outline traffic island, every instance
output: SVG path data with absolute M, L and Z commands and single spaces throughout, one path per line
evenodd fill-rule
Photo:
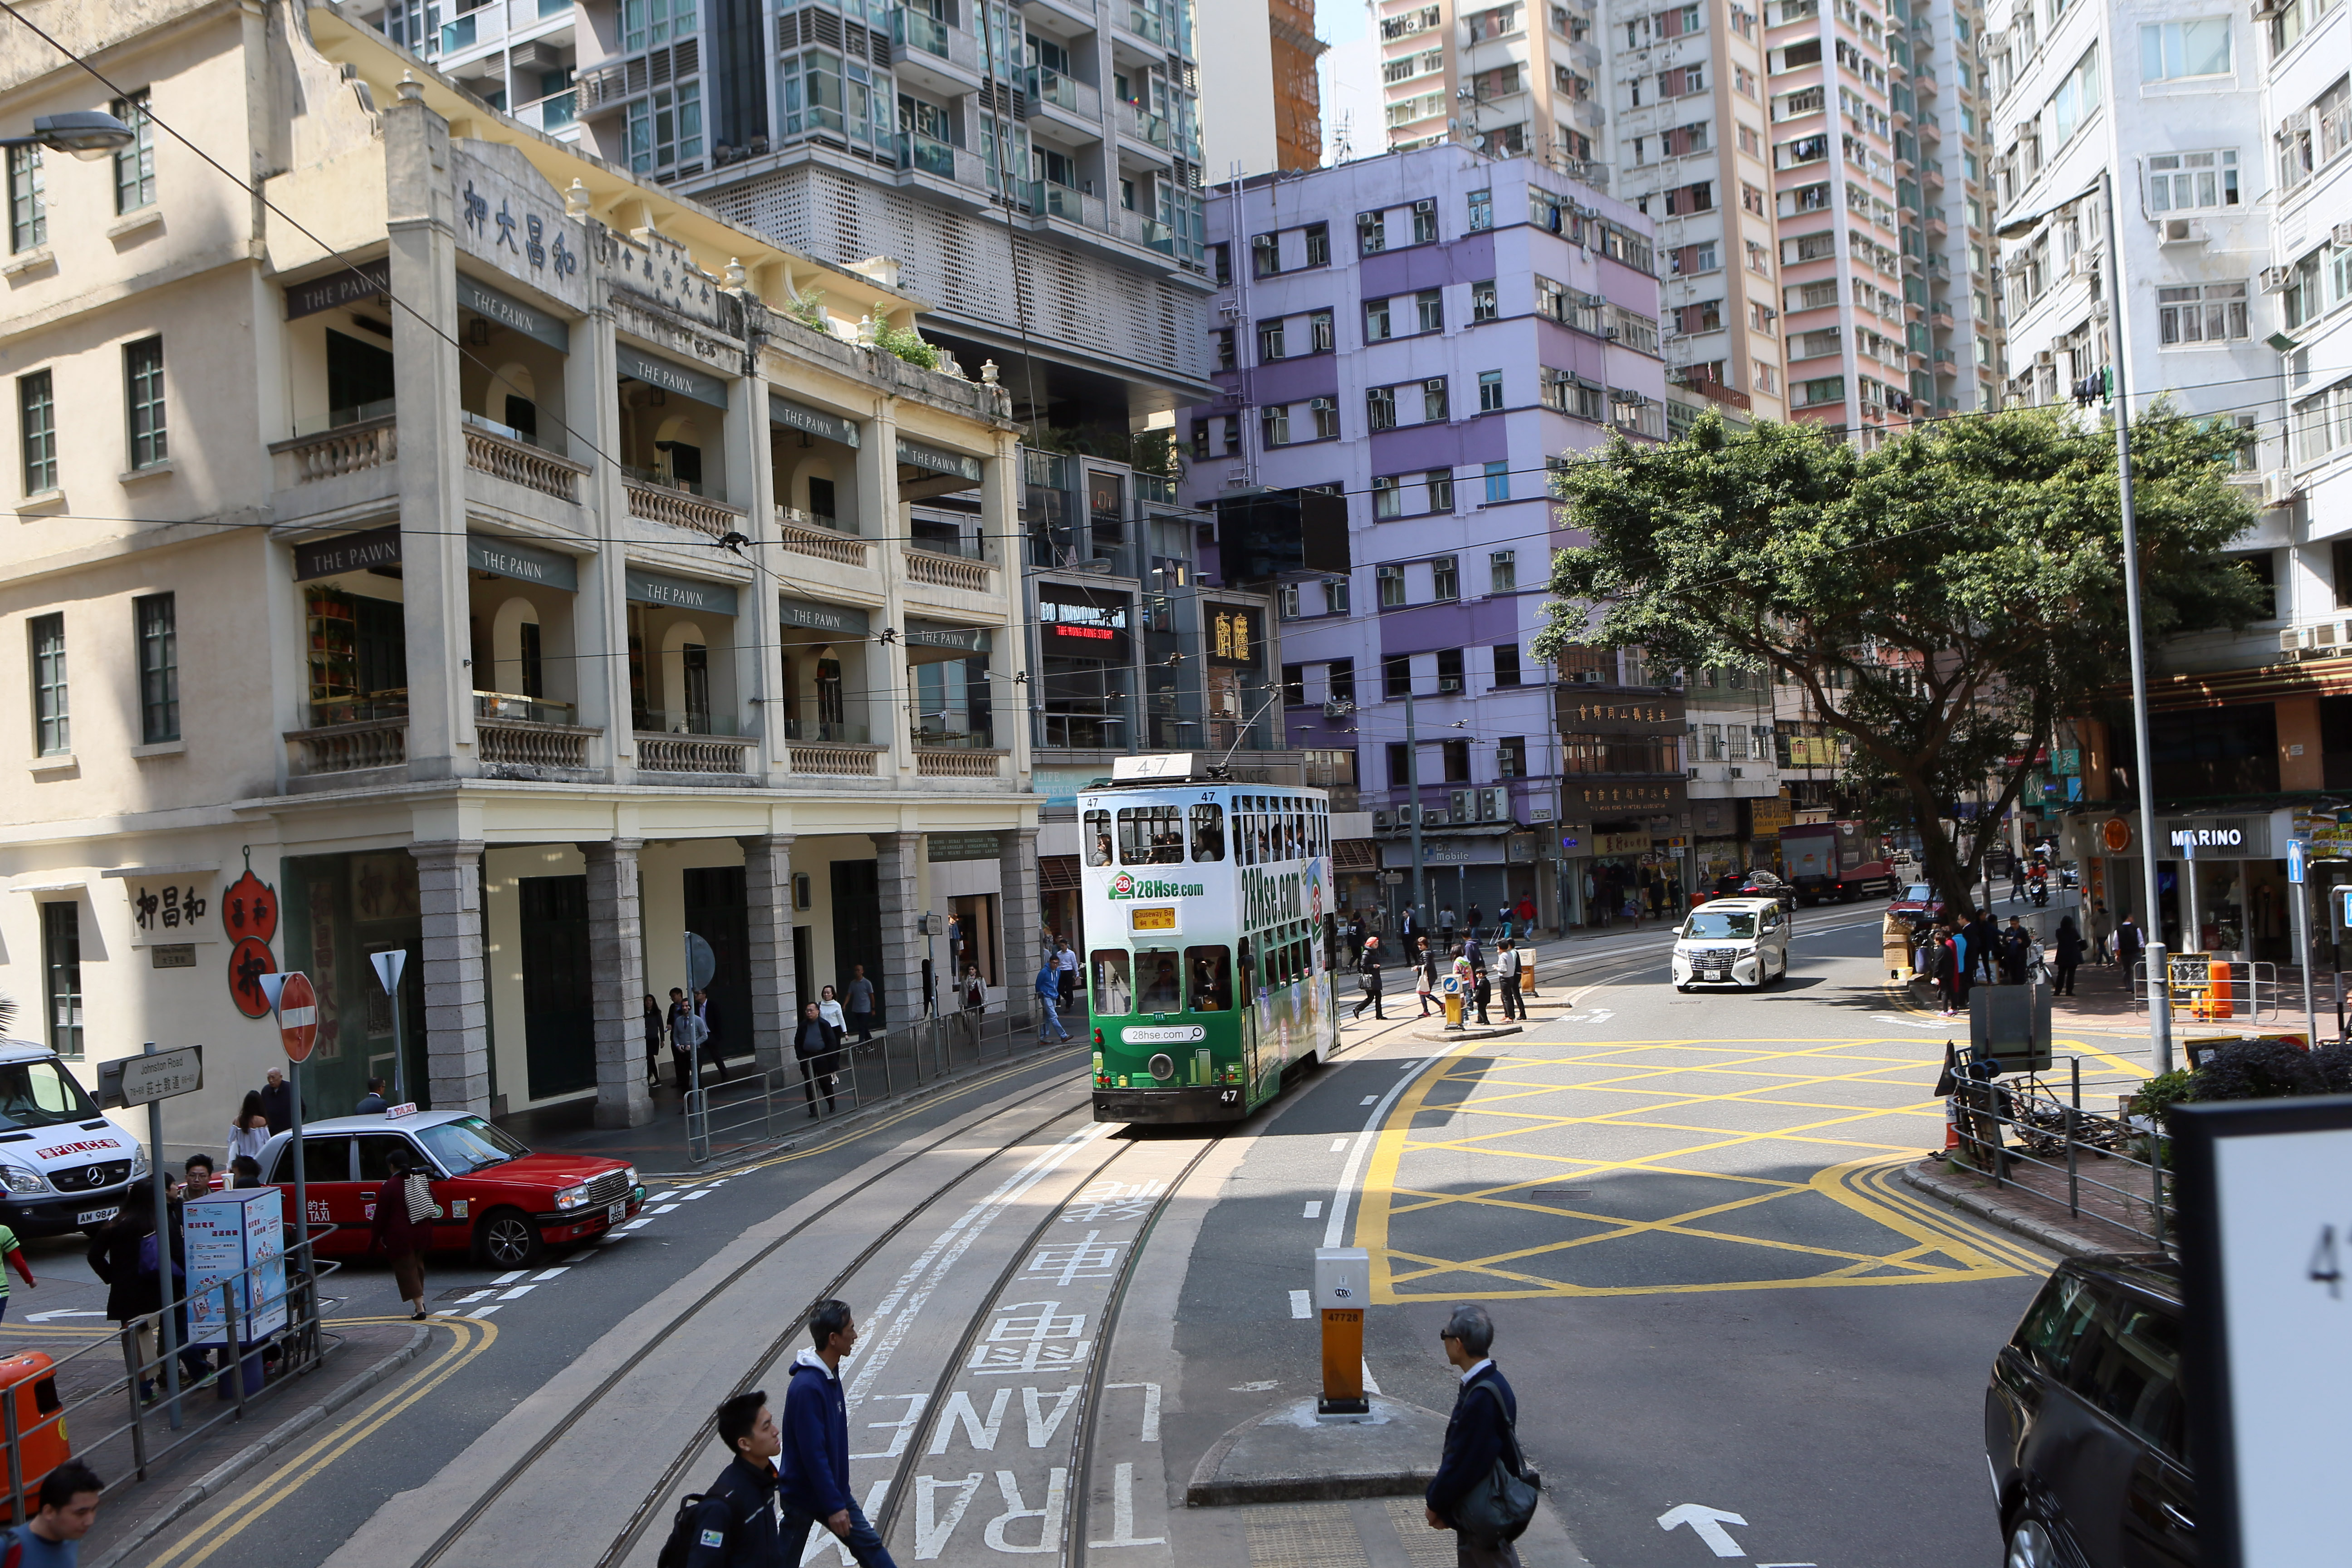
M 1521 1024 L 1514 1022 L 1498 1025 L 1471 1025 L 1457 1028 L 1428 1027 L 1412 1030 L 1412 1037 L 1418 1039 L 1439 1043 L 1459 1043 L 1501 1037 L 1519 1034 L 1521 1030 Z
M 1343 1422 L 1318 1421 L 1316 1398 L 1292 1401 L 1231 1430 L 1211 1447 L 1195 1468 L 1184 1495 L 1188 1507 L 1213 1507 L 1417 1495 L 1426 1489 L 1443 1450 L 1447 1417 L 1423 1408 L 1373 1394 L 1367 1416 Z

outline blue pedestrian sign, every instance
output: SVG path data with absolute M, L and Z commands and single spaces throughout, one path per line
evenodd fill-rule
M 2290 885 L 2299 885 L 2305 882 L 2305 846 L 2303 840 L 2290 838 L 2287 842 L 2287 876 Z

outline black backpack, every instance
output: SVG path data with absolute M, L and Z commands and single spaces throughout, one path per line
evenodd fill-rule
M 697 1542 L 696 1514 L 702 1504 L 709 1500 L 726 1500 L 719 1493 L 688 1494 L 680 1500 L 669 1532 L 657 1556 L 657 1568 L 685 1568 Z M 730 1504 L 730 1527 L 733 1522 Z

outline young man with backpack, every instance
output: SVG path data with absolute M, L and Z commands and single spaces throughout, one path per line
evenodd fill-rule
M 83 1461 L 69 1459 L 57 1466 L 43 1479 L 36 1493 L 36 1510 L 30 1521 L 19 1529 L 0 1526 L 0 1564 L 7 1568 L 76 1568 L 79 1541 L 93 1526 L 103 1486 L 95 1473 Z
M 761 1391 L 733 1395 L 718 1408 L 718 1437 L 733 1457 L 706 1493 L 684 1499 L 657 1561 L 658 1568 L 790 1568 L 798 1559 L 785 1557 L 781 1543 L 778 1494 L 780 1479 L 775 1462 L 782 1445 L 779 1430 Z

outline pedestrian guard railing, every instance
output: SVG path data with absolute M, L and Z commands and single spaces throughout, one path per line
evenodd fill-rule
M 828 1119 L 906 1095 L 989 1064 L 1008 1062 L 1040 1049 L 1033 1014 L 999 1007 L 952 1011 L 845 1042 L 829 1058 L 789 1059 L 780 1065 L 698 1085 L 686 1095 L 688 1162 L 698 1167 L 729 1156 L 782 1142 L 809 1123 L 811 1110 Z
M 2130 1096 L 2119 1096 L 2114 1115 L 2084 1108 L 2080 1058 L 2064 1058 L 2064 1088 L 2038 1073 L 1984 1079 L 1962 1073 L 1948 1100 L 1958 1157 L 2000 1185 L 2017 1185 L 2053 1200 L 2062 1179 L 2069 1216 L 2090 1219 L 2158 1248 L 2169 1248 L 2178 1231 L 2171 1180 L 2172 1142 L 2159 1117 L 2133 1113 Z M 2046 1172 L 2049 1181 L 2036 1184 L 2020 1173 Z
M 158 1464 L 313 1372 L 342 1340 L 324 1330 L 320 1284 L 339 1265 L 314 1259 L 308 1241 L 287 1252 L 165 1300 L 159 1312 L 126 1321 L 42 1365 L 5 1365 L 9 1377 L 0 1381 L 0 1431 L 9 1490 L 21 1521 L 42 1478 L 68 1457 L 82 1459 L 110 1478 L 127 1468 L 142 1482 Z M 203 1377 L 184 1378 L 184 1358 L 201 1351 L 208 1365 Z M 195 1396 L 206 1385 L 216 1389 L 210 1413 L 197 1415 Z M 22 1362 L 26 1347 L 10 1347 L 9 1363 Z M 155 1347 L 152 1356 L 141 1356 L 142 1338 Z
M 2200 953 L 2171 953 L 2166 959 L 2167 994 L 2173 1016 L 2193 1022 L 2252 1023 L 2274 1019 L 2280 1012 L 2281 995 L 2277 964 L 2268 963 L 2222 960 Z M 2148 971 L 2146 958 L 2134 961 L 2132 977 L 2134 1005 L 2144 1011 L 2148 1005 Z

